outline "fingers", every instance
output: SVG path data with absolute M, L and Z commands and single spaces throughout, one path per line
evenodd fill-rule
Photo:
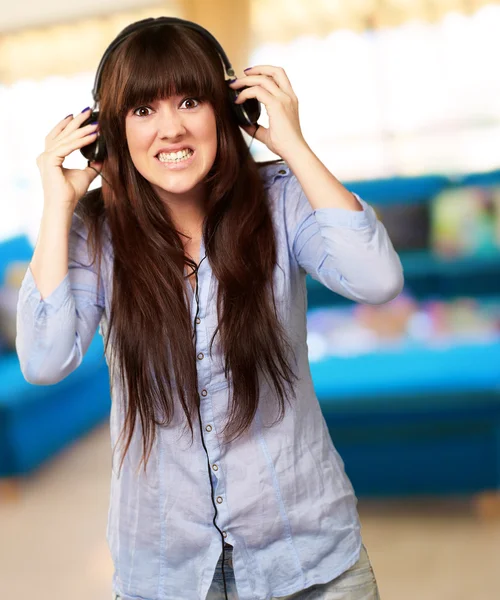
M 90 108 L 87 108 L 75 117 L 69 122 L 65 128 L 59 135 L 59 137 L 62 137 L 73 132 L 78 129 L 79 129 L 83 122 L 88 119 L 91 113 Z
M 280 89 L 272 78 L 264 76 L 249 76 L 236 80 L 230 84 L 229 84 L 231 88 L 236 89 L 247 86 L 259 86 L 263 88 L 272 95 L 278 98 L 284 99 L 290 97 L 285 92 Z
M 50 131 L 46 137 L 46 141 L 51 140 L 57 136 L 66 126 L 70 121 L 68 120 L 73 117 L 72 113 L 62 120 Z
M 275 102 L 279 99 L 262 87 L 258 86 L 253 86 L 244 90 L 240 93 L 238 97 L 235 101 L 236 104 L 240 104 L 250 98 L 255 98 L 267 107 L 271 106 Z
M 233 89 L 246 88 L 241 91 L 235 103 L 240 104 L 249 98 L 255 98 L 261 102 L 268 106 L 270 102 L 278 100 L 281 104 L 297 107 L 299 101 L 292 88 L 284 69 L 267 65 L 258 65 L 260 66 L 250 68 L 245 71 L 247 76 L 237 79 L 228 85 Z M 257 90 L 251 92 L 248 90 Z
M 282 67 L 278 67 L 269 65 L 259 65 L 245 70 L 246 76 L 263 75 L 272 78 L 282 91 L 292 98 L 296 98 L 295 94 L 288 77 L 285 71 Z
M 46 146 L 52 141 L 65 136 L 79 128 L 84 121 L 90 116 L 90 108 L 87 108 L 75 117 L 71 114 L 56 125 L 45 138 Z
M 98 134 L 97 129 L 99 124 L 90 124 L 72 132 L 65 137 L 53 139 L 47 142 L 45 150 L 37 159 L 37 164 L 41 165 L 45 164 L 49 164 L 57 166 L 61 166 L 66 156 L 79 149 L 91 143 L 96 140 Z
M 98 125 L 89 124 L 89 125 L 77 130 L 60 140 L 57 140 L 53 147 L 47 149 L 47 152 L 54 153 L 57 157 L 62 158 L 66 157 L 72 152 L 81 148 L 91 143 L 97 139 L 98 132 L 97 131 Z

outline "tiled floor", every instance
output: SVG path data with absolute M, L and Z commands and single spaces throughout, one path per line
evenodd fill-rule
M 17 502 L 1 502 L 0 507 L 0 600 L 110 600 L 112 567 L 105 538 L 108 504 L 110 466 L 110 450 L 107 426 L 103 426 L 90 435 L 23 484 L 21 496 Z M 500 520 L 481 520 L 472 514 L 467 502 L 415 502 L 411 504 L 394 501 L 388 502 L 360 502 L 359 506 L 365 542 L 379 583 L 382 600 L 500 600 Z

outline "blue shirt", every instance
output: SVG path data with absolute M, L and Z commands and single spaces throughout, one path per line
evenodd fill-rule
M 298 181 L 285 163 L 261 167 L 277 235 L 278 263 L 273 281 L 278 310 L 297 357 L 298 380 L 291 409 L 287 402 L 284 421 L 270 428 L 277 415 L 270 387 L 263 382 L 258 412 L 248 433 L 224 447 L 219 436 L 228 411 L 231 390 L 225 377 L 221 352 L 216 343 L 211 357 L 208 346 L 216 327 L 217 282 L 207 260 L 201 261 L 198 274 L 199 310 L 196 340 L 197 364 L 203 434 L 210 461 L 218 525 L 233 548 L 234 573 L 239 600 L 268 600 L 333 580 L 357 561 L 362 543 L 355 494 L 328 431 L 311 379 L 306 340 L 306 272 L 338 294 L 362 303 L 384 304 L 399 294 L 403 286 L 403 269 L 386 231 L 369 204 L 359 198 L 363 211 L 334 208 L 313 210 Z M 222 538 L 213 523 L 214 515 L 206 456 L 197 424 L 192 447 L 189 430 L 182 435 L 185 424 L 184 412 L 177 409 L 171 427 L 159 427 L 146 474 L 138 467 L 143 447 L 136 430 L 119 478 L 117 471 L 121 453 L 116 451 L 112 472 L 107 538 L 114 564 L 113 589 L 124 600 L 205 600 L 222 550 Z M 102 266 L 103 294 L 96 300 L 97 268 L 88 268 L 87 233 L 80 218 L 74 215 L 70 236 L 68 274 L 50 295 L 43 300 L 28 268 L 19 294 L 16 348 L 24 377 L 33 384 L 54 384 L 78 367 L 97 329 L 105 335 L 110 315 L 113 251 L 107 231 Z M 112 402 L 110 425 L 112 445 L 116 443 L 124 418 L 122 391 L 117 377 L 111 382 Z M 196 314 L 196 297 L 187 278 L 193 320 Z M 205 256 L 205 240 L 201 241 L 200 257 Z

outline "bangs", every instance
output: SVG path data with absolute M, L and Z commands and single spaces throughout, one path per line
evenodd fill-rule
M 123 114 L 143 104 L 149 104 L 156 100 L 176 95 L 189 95 L 216 105 L 220 99 L 224 74 L 222 63 L 214 48 L 203 39 L 195 40 L 182 34 L 174 28 L 162 28 L 143 31 L 131 38 L 122 49 L 121 56 L 117 58 L 117 65 L 121 66 L 118 78 L 122 83 L 115 97 L 116 109 Z M 214 70 L 213 52 L 217 55 L 218 72 Z M 212 60 L 206 53 L 212 52 Z M 217 86 L 217 80 L 222 82 Z

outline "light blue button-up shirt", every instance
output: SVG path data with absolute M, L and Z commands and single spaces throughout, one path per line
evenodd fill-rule
M 206 464 L 209 460 L 217 510 L 216 523 L 233 549 L 234 573 L 239 600 L 268 600 L 333 580 L 357 561 L 362 541 L 355 494 L 328 431 L 311 379 L 306 340 L 306 272 L 338 294 L 362 303 L 379 304 L 393 299 L 403 288 L 402 265 L 382 224 L 371 206 L 358 197 L 364 211 L 330 208 L 313 210 L 298 181 L 285 163 L 261 167 L 277 235 L 278 263 L 274 278 L 276 305 L 296 355 L 299 376 L 291 409 L 287 402 L 284 421 L 269 428 L 277 415 L 271 389 L 263 382 L 259 407 L 249 432 L 226 446 L 219 437 L 227 416 L 231 390 L 225 377 L 221 352 L 215 339 L 212 356 L 208 346 L 216 327 L 217 282 L 207 259 L 200 262 L 198 277 L 199 308 L 196 343 L 201 422 L 207 457 L 197 425 L 192 446 L 183 411 L 177 409 L 171 427 L 160 427 L 145 475 L 138 467 L 143 449 L 137 427 L 120 476 L 117 469 L 121 452 L 116 452 L 112 472 L 107 537 L 114 565 L 113 590 L 124 600 L 205 600 L 222 550 L 222 536 L 213 524 L 214 512 Z M 102 265 L 103 294 L 96 298 L 97 269 L 90 265 L 86 231 L 81 220 L 74 214 L 70 237 L 68 274 L 48 298 L 42 299 L 29 268 L 19 294 L 16 345 L 24 378 L 35 384 L 54 384 L 78 367 L 97 329 L 105 335 L 110 315 L 113 252 L 107 228 Z M 112 399 L 110 426 L 112 445 L 116 443 L 124 421 L 123 396 L 117 376 L 111 381 Z M 197 311 L 196 296 L 187 278 L 193 321 Z M 201 241 L 200 257 L 205 256 L 205 240 Z

